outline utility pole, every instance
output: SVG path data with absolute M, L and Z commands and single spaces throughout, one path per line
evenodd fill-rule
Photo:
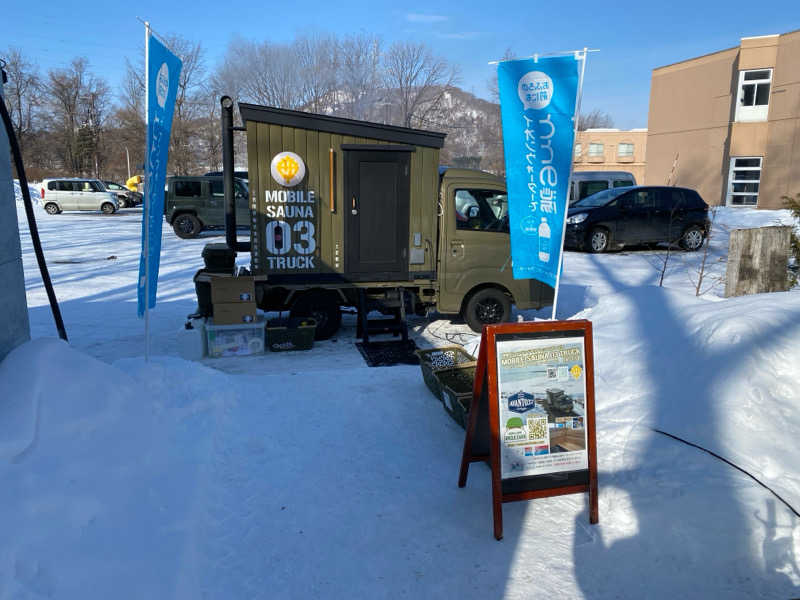
M 131 179 L 130 160 L 129 151 L 127 146 L 125 146 L 126 155 L 127 163 L 127 179 Z

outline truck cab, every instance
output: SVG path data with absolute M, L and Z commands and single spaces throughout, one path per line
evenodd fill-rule
M 512 301 L 520 309 L 537 308 L 552 302 L 553 289 L 536 280 L 513 280 L 511 265 L 508 202 L 504 179 L 485 172 L 466 169 L 452 169 L 442 167 L 440 171 L 440 217 L 438 259 L 439 290 L 437 310 L 445 314 L 459 313 L 472 328 L 479 330 L 482 324 L 508 320 Z

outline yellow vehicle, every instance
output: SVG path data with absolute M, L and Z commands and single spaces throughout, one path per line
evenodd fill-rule
M 125 187 L 131 191 L 136 192 L 140 191 L 139 186 L 142 182 L 142 176 L 138 175 L 135 175 L 126 180 Z

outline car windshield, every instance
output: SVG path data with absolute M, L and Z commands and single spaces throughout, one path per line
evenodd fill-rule
M 105 181 L 104 183 L 108 189 L 117 190 L 122 190 L 127 189 L 122 186 L 113 182 L 111 182 Z
M 611 188 L 591 195 L 577 202 L 573 203 L 571 207 L 579 207 L 583 208 L 592 207 L 600 207 L 606 205 L 630 189 L 628 188 Z

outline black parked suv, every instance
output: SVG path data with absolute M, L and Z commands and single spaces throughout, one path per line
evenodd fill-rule
M 595 252 L 602 252 L 622 246 L 665 242 L 672 243 L 678 242 L 686 250 L 696 250 L 702 246 L 708 230 L 708 206 L 696 191 L 687 188 L 648 186 L 634 186 L 606 190 L 587 197 L 569 207 L 567 219 L 565 246 Z

